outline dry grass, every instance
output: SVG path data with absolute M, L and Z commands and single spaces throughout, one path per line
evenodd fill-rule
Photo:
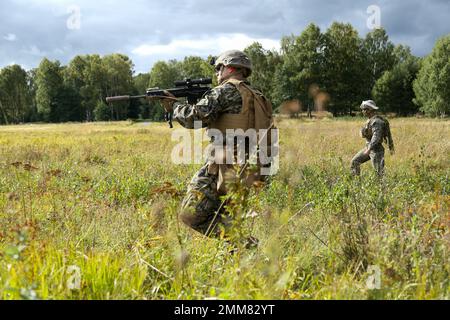
M 228 299 L 449 299 L 449 185 L 450 126 L 448 121 L 421 119 L 396 119 L 391 122 L 397 152 L 395 156 L 387 156 L 387 176 L 382 184 L 375 178 L 369 164 L 364 165 L 362 179 L 351 179 L 348 172 L 350 159 L 365 143 L 357 135 L 363 119 L 336 120 L 325 118 L 318 120 L 280 120 L 281 150 L 281 170 L 261 194 L 247 196 L 247 205 L 237 205 L 231 209 L 238 213 L 254 209 L 260 217 L 245 222 L 240 232 L 251 233 L 262 241 L 258 250 L 242 250 L 232 256 L 223 242 L 203 238 L 178 223 L 177 212 L 188 181 L 197 169 L 197 165 L 177 166 L 171 163 L 170 156 L 173 145 L 169 128 L 162 124 L 104 123 L 0 127 L 0 299 L 199 299 L 214 297 Z M 367 285 L 368 266 L 378 266 L 381 271 L 381 289 L 370 290 Z M 80 290 L 70 290 L 74 275 L 69 266 L 77 266 L 81 272 Z

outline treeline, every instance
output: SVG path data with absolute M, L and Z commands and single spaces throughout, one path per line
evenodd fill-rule
M 336 116 L 350 114 L 357 110 L 362 100 L 374 99 L 384 113 L 395 113 L 402 116 L 412 115 L 419 112 L 431 116 L 447 116 L 450 112 L 450 34 L 438 40 L 431 54 L 422 59 L 412 55 L 409 47 L 401 45 L 396 46 L 390 41 L 385 29 L 377 29 L 367 34 L 365 38 L 361 38 L 351 24 L 334 23 L 324 34 L 317 25 L 311 24 L 298 36 L 293 35 L 281 39 L 281 54 L 265 50 L 258 44 L 251 45 L 246 51 L 255 63 L 256 68 L 252 83 L 267 92 L 277 107 L 287 100 L 298 100 L 302 106 L 303 111 L 322 107 L 331 112 Z
M 163 108 L 144 101 L 135 100 L 128 102 L 119 102 L 112 104 L 107 104 L 104 99 L 108 96 L 123 95 L 127 94 L 134 95 L 143 94 L 148 87 L 172 88 L 175 80 L 179 80 L 189 77 L 200 77 L 211 76 L 215 70 L 204 60 L 198 57 L 189 57 L 180 62 L 174 60 L 167 62 L 162 61 L 155 64 L 150 73 L 133 76 L 134 65 L 127 55 L 113 54 L 102 57 L 98 55 L 89 55 L 77 56 L 66 66 L 62 66 L 59 61 L 50 61 L 44 58 L 38 67 L 27 72 L 17 65 L 9 66 L 0 71 L 0 124 L 7 124 L 33 122 L 60 122 L 103 121 L 133 119 L 144 119 L 163 120 Z
M 420 112 L 430 116 L 448 116 L 450 108 L 450 35 L 440 38 L 431 54 L 422 59 L 412 55 L 408 47 L 391 43 L 384 29 L 376 29 L 362 39 L 350 24 L 335 23 L 323 33 L 317 25 L 311 24 L 298 36 L 293 35 L 282 38 L 280 52 L 265 50 L 258 42 L 244 49 L 254 63 L 254 72 L 250 80 L 254 86 L 261 89 L 273 102 L 277 108 L 286 101 L 298 100 L 304 111 L 325 108 L 336 116 L 352 114 L 363 100 L 374 99 L 384 112 L 391 112 L 401 115 L 411 115 Z M 0 124 L 36 122 L 100 121 L 134 119 L 163 120 L 163 111 L 157 105 L 143 101 L 122 102 L 109 105 L 104 101 L 106 96 L 129 94 L 142 94 L 149 87 L 169 88 L 173 86 L 174 81 L 186 78 L 214 77 L 214 69 L 209 63 L 210 58 L 187 57 L 182 61 L 171 60 L 157 62 L 149 73 L 134 75 L 134 66 L 129 57 L 121 54 L 102 56 L 94 55 L 77 56 L 65 67 L 57 61 L 42 60 L 38 68 L 26 71 L 16 64 L 0 69 Z

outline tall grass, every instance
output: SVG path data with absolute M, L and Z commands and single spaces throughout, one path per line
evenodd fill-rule
M 387 172 L 384 180 L 378 180 L 369 164 L 364 165 L 361 179 L 350 178 L 349 160 L 365 143 L 357 134 L 363 120 L 324 120 L 282 120 L 278 123 L 281 139 L 281 170 L 259 193 L 239 193 L 231 211 L 240 216 L 250 211 L 259 215 L 241 221 L 238 234 L 256 236 L 260 241 L 259 248 L 230 254 L 230 246 L 220 241 L 205 238 L 183 226 L 176 217 L 188 182 L 197 169 L 196 165 L 173 166 L 170 157 L 173 145 L 169 129 L 162 124 L 105 123 L 0 127 L 0 299 L 201 299 L 208 298 L 231 299 L 449 299 L 449 255 L 449 186 L 450 125 L 447 121 L 416 119 L 395 119 L 391 123 L 397 150 L 396 156 L 386 156 Z M 367 285 L 372 265 L 380 270 L 381 286 L 377 289 Z M 79 288 L 75 285 L 77 273 L 73 270 L 79 270 Z

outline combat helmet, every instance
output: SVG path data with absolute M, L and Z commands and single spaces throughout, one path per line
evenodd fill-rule
M 251 62 L 247 55 L 243 52 L 238 50 L 232 50 L 221 53 L 216 59 L 213 59 L 212 64 L 216 67 L 221 65 L 248 69 L 248 76 L 250 76 L 252 72 L 253 67 Z
M 378 108 L 373 100 L 365 100 L 367 101 L 363 101 L 360 107 L 362 110 L 366 110 L 368 109 L 372 110 L 376 110 L 380 109 Z

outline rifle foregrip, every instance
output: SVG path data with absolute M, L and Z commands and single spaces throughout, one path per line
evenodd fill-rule
M 127 101 L 130 100 L 130 96 L 128 95 L 129 96 L 124 96 L 108 97 L 106 98 L 106 102 L 110 103 L 111 102 L 123 101 Z

